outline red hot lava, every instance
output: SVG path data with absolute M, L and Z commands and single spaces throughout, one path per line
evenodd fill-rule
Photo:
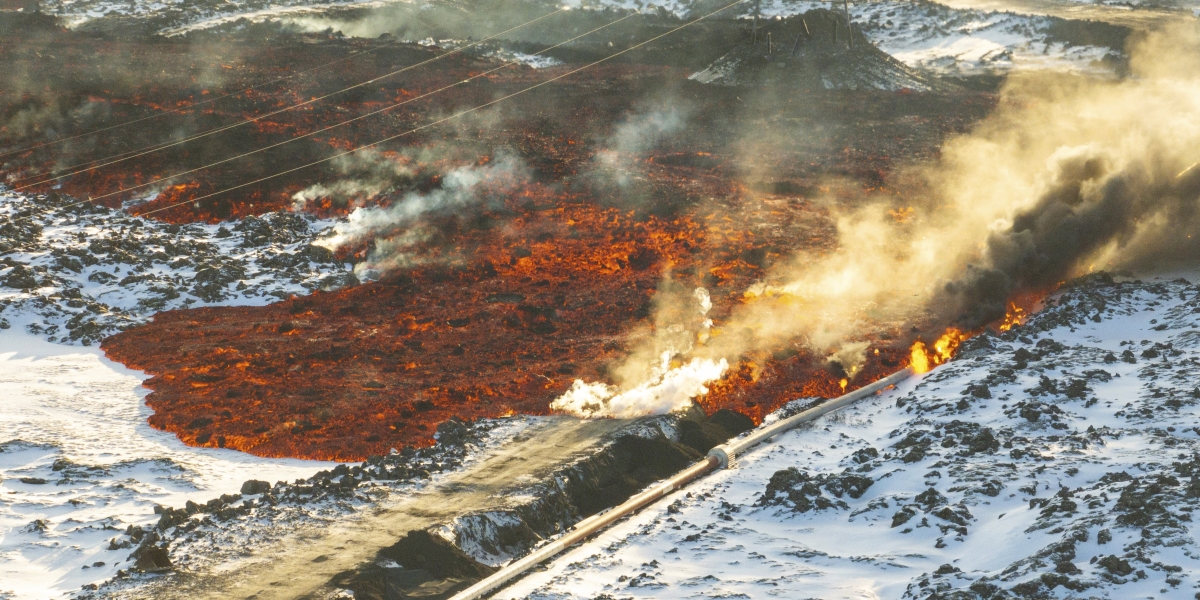
M 476 163 L 503 147 L 516 153 L 531 171 L 533 182 L 475 215 L 441 215 L 432 219 L 441 237 L 425 250 L 433 265 L 400 270 L 377 282 L 258 307 L 219 307 L 168 312 L 104 342 L 111 358 L 150 373 L 151 426 L 175 433 L 188 444 L 234 448 L 264 456 L 356 460 L 400 446 L 430 444 L 437 424 L 447 419 L 542 413 L 576 379 L 608 381 L 606 366 L 625 354 L 630 332 L 648 323 L 652 296 L 667 271 L 675 281 L 710 290 L 718 324 L 771 263 L 797 250 L 820 251 L 834 244 L 834 230 L 817 198 L 851 201 L 865 193 L 892 194 L 883 184 L 894 162 L 932 157 L 946 133 L 962 130 L 989 110 L 995 100 L 987 93 L 900 94 L 870 91 L 810 91 L 747 104 L 744 90 L 688 82 L 698 51 L 723 54 L 695 39 L 681 39 L 542 87 L 488 117 L 427 130 L 381 149 L 392 160 L 409 150 L 443 157 L 414 176 L 411 189 L 437 186 L 436 175 L 452 165 Z M 35 177 L 56 165 L 76 164 L 162 142 L 160 131 L 198 132 L 322 94 L 439 53 L 413 45 L 300 36 L 269 44 L 221 45 L 214 56 L 231 89 L 369 49 L 374 53 L 325 72 L 173 115 L 102 144 L 74 143 L 7 156 L 4 171 L 12 177 Z M 573 67 L 541 70 L 515 68 L 367 120 L 173 181 L 133 211 L 172 222 L 216 221 L 287 208 L 295 191 L 345 176 L 329 163 L 193 204 L 194 198 L 428 123 L 451 107 L 477 106 Z M 204 70 L 186 44 L 118 42 L 80 37 L 64 30 L 54 34 L 59 60 L 50 64 L 0 37 L 17 62 L 76 95 L 58 103 L 91 102 L 116 122 L 188 105 L 217 92 L 196 85 Z M 495 65 L 488 60 L 461 55 L 355 93 L 112 167 L 90 170 L 65 180 L 61 190 L 83 197 L 153 180 L 275 143 L 463 79 Z M 706 409 L 733 408 L 757 419 L 795 397 L 838 395 L 848 384 L 820 358 L 791 351 L 741 357 L 739 365 L 700 400 Z M 622 122 L 667 89 L 670 104 L 692 106 L 687 127 L 628 164 L 632 188 L 595 187 L 587 175 L 597 150 Z M 180 73 L 151 89 L 101 88 L 75 76 L 117 56 L 136 66 L 153 55 L 152 72 Z M 864 384 L 908 363 L 909 349 L 880 339 L 853 385 Z M 319 199 L 311 209 L 323 215 L 346 214 L 346 205 Z M 608 44 L 576 51 L 580 61 L 612 52 Z M 3 106 L 32 102 L 31 98 L 0 96 Z M 781 122 L 801 134 L 778 137 Z M 697 34 L 707 41 L 724 24 Z M 746 170 L 747 148 L 752 148 L 754 168 Z M 107 197 L 112 206 L 133 194 Z

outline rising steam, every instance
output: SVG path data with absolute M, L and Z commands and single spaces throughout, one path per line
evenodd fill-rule
M 483 165 L 472 164 L 451 170 L 442 177 L 439 186 L 425 193 L 413 191 L 405 193 L 386 206 L 357 207 L 349 216 L 346 222 L 336 225 L 331 233 L 314 243 L 334 251 L 371 242 L 371 248 L 366 260 L 354 266 L 356 275 L 370 279 L 388 271 L 418 263 L 408 250 L 430 238 L 431 234 L 425 223 L 426 218 L 455 211 L 478 209 L 527 179 L 527 170 L 519 159 L 507 153 L 499 153 L 492 161 Z M 294 200 L 299 204 L 334 193 L 380 193 L 391 175 L 384 166 L 371 170 L 377 177 L 344 180 L 330 185 L 315 186 L 297 193 Z
M 605 142 L 604 147 L 594 156 L 590 176 L 596 183 L 613 185 L 624 190 L 632 184 L 634 174 L 638 171 L 637 164 L 644 153 L 660 144 L 666 138 L 684 128 L 687 118 L 687 110 L 676 103 L 661 102 L 629 114 L 616 128 Z
M 1191 24 L 1148 36 L 1131 50 L 1131 76 L 1121 80 L 1099 80 L 1059 73 L 1025 73 L 1012 76 L 1004 88 L 998 108 L 969 134 L 948 140 L 938 163 L 898 172 L 896 180 L 919 178 L 929 193 L 911 207 L 867 199 L 848 210 L 829 203 L 837 227 L 838 249 L 824 254 L 801 252 L 773 267 L 718 326 L 721 332 L 671 355 L 675 367 L 665 368 L 662 335 L 644 336 L 617 373 L 643 373 L 641 379 L 618 378 L 623 393 L 579 381 L 555 406 L 585 406 L 594 389 L 622 399 L 623 415 L 678 409 L 683 391 L 704 393 L 703 386 L 725 370 L 697 370 L 693 365 L 736 363 L 741 355 L 797 344 L 840 363 L 851 376 L 864 359 L 865 339 L 877 332 L 941 331 L 951 326 L 976 329 L 1004 316 L 1007 301 L 1015 294 L 1049 290 L 1058 282 L 1094 269 L 1145 268 L 1200 259 L 1200 146 L 1200 29 Z M 656 304 L 656 328 L 674 325 L 679 295 L 667 289 Z M 675 377 L 688 378 L 690 386 L 666 389 L 658 402 L 643 396 Z
M 657 326 L 639 350 L 614 369 L 617 378 L 624 382 L 637 381 L 634 385 L 624 388 L 603 383 L 588 383 L 576 379 L 571 389 L 551 404 L 551 409 L 583 417 L 605 417 L 626 418 L 647 414 L 659 414 L 687 408 L 693 397 L 707 392 L 706 383 L 722 376 L 728 368 L 728 360 L 694 358 L 682 364 L 677 358 L 692 350 L 695 344 L 707 340 L 712 321 L 706 317 L 713 304 L 707 290 L 699 288 L 692 291 L 690 301 L 679 301 L 684 288 L 668 279 L 656 297 Z

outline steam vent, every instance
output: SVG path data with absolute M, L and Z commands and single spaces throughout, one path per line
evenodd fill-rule
M 810 3 L 454 0 L 420 2 L 0 0 L 0 499 L 0 599 L 583 599 L 704 597 L 933 598 L 1190 598 L 1200 596 L 1200 549 L 1190 523 L 1200 495 L 1200 155 L 1200 4 L 935 1 Z

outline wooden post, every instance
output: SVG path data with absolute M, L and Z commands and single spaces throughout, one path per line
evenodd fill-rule
M 848 34 L 847 41 L 848 39 L 848 46 L 850 50 L 853 50 L 853 31 L 852 27 L 851 20 L 848 10 L 848 0 L 843 0 L 844 12 L 847 24 Z
M 757 32 L 761 6 L 761 0 L 755 0 L 753 27 L 752 28 L 752 44 L 756 44 L 757 40 Z
M 771 55 L 773 51 L 773 47 L 772 38 L 771 32 L 767 32 L 768 54 L 769 55 Z

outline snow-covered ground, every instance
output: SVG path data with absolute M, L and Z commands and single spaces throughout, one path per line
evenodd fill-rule
M 243 16 L 251 18 L 296 12 L 300 13 L 352 6 L 378 6 L 391 2 L 404 2 L 410 0 L 340 0 L 328 1 L 298 0 L 133 0 L 120 2 L 112 0 L 41 0 L 41 11 L 64 18 L 69 26 L 76 26 L 92 20 L 111 15 L 139 17 L 168 17 L 174 26 L 169 28 L 184 27 L 179 32 L 186 31 L 188 25 L 202 23 L 206 26 L 216 25 L 234 20 Z
M 155 430 L 146 423 L 151 410 L 144 405 L 143 374 L 107 360 L 99 350 L 52 343 L 15 329 L 0 333 L 0 577 L 0 598 L 50 598 L 81 590 L 81 586 L 110 579 L 121 569 L 129 570 L 131 549 L 110 549 L 109 543 L 132 525 L 151 527 L 158 519 L 153 505 L 181 506 L 188 500 L 202 503 L 222 494 L 237 493 L 246 479 L 273 481 L 307 477 L 332 463 L 281 459 L 265 459 L 230 450 L 190 448 L 172 434 Z
M 60 210 L 70 200 L 0 192 L 0 399 L 0 597 L 43 598 L 72 592 L 131 568 L 129 547 L 109 547 L 129 527 L 155 524 L 154 504 L 181 506 L 187 501 L 204 502 L 223 494 L 236 494 L 245 480 L 286 480 L 310 476 L 328 464 L 311 461 L 261 459 L 234 451 L 185 447 L 173 434 L 150 429 L 141 374 L 109 361 L 92 345 L 110 334 L 145 321 L 160 310 L 204 305 L 263 304 L 297 294 L 354 283 L 347 266 L 310 244 L 330 223 L 289 213 L 278 213 L 221 224 L 174 226 L 87 204 Z
M 1056 302 L 1025 325 L 1003 335 L 975 338 L 952 362 L 746 454 L 735 467 L 709 477 L 579 547 L 499 594 L 501 598 L 850 598 L 1003 597 L 1194 598 L 1200 586 L 1200 549 L 1194 536 L 1193 512 L 1200 506 L 1200 434 L 1200 287 L 1183 280 L 1111 283 L 1096 280 L 1065 290 Z
M 951 8 L 925 0 L 884 0 L 852 3 L 849 8 L 852 17 L 871 41 L 909 65 L 958 74 L 1019 69 L 1067 69 L 1077 71 L 1098 71 L 1104 68 L 1100 61 L 1117 50 L 1103 46 L 1071 45 L 1050 35 L 1051 18 L 996 11 Z M 281 20 L 303 24 L 320 22 L 319 15 L 329 10 L 348 7 L 377 8 L 387 4 L 412 0 L 371 0 L 332 2 L 315 2 L 308 0 L 213 0 L 205 2 L 171 2 L 139 0 L 118 3 L 110 0 L 44 0 L 43 11 L 66 18 L 73 26 L 111 14 L 165 19 L 163 33 L 173 35 L 223 25 L 244 18 L 254 21 Z M 653 13 L 661 8 L 682 17 L 694 17 L 695 2 L 688 0 L 645 1 L 641 0 L 570 0 L 564 5 L 586 9 L 614 7 Z M 816 8 L 831 8 L 831 3 L 813 0 L 765 0 L 761 4 L 763 17 L 790 16 Z M 748 2 L 730 13 L 750 14 L 753 4 Z M 1199 1 L 1185 0 L 1181 5 L 1200 9 Z
M 0 191 L 0 307 L 0 330 L 24 330 L 55 342 L 89 345 L 123 329 L 146 321 L 158 311 L 206 305 L 260 305 L 319 289 L 330 289 L 356 283 L 349 266 L 336 260 L 328 250 L 310 245 L 333 222 L 293 213 L 274 213 L 216 225 L 194 224 L 179 226 L 133 217 L 122 211 L 86 204 L 60 210 L 55 207 L 76 201 Z
M 956 9 L 932 2 L 883 0 L 878 2 L 860 2 L 849 5 L 850 17 L 869 39 L 881 49 L 909 66 L 956 74 L 1027 69 L 1051 69 L 1077 71 L 1096 71 L 1106 68 L 1099 62 L 1116 51 L 1110 48 L 1086 45 L 1070 45 L 1054 39 L 1050 32 L 1052 19 L 1006 12 Z M 831 8 L 830 3 L 804 0 L 771 0 L 763 2 L 762 14 L 770 17 L 795 15 L 817 8 Z

